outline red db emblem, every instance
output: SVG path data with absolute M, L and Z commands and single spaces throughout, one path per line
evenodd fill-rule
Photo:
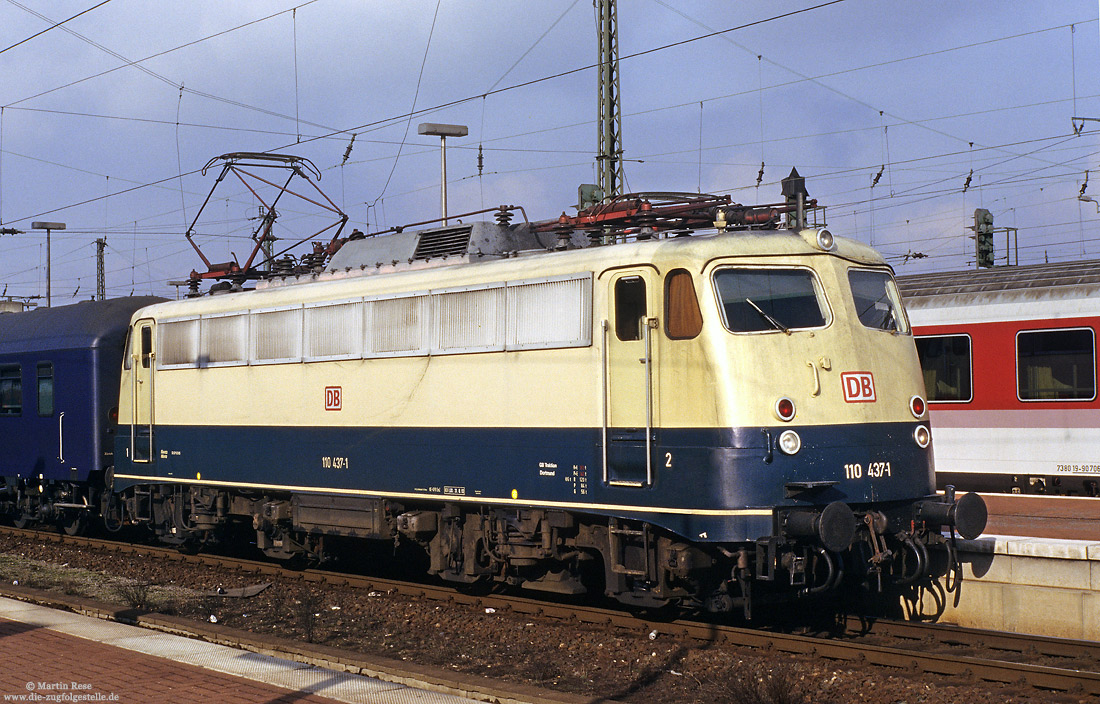
M 842 372 L 841 377 L 845 401 L 849 403 L 875 402 L 876 398 L 873 377 L 870 372 Z
M 342 387 L 338 386 L 330 386 L 325 388 L 325 411 L 340 411 L 342 408 Z

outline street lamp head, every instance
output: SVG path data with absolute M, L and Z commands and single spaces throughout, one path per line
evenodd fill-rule
M 420 123 L 418 126 L 418 134 L 443 137 L 460 137 L 468 135 L 468 127 L 464 125 L 460 125 L 433 123 Z
M 32 223 L 32 229 L 37 230 L 66 230 L 66 224 L 58 222 L 44 222 L 36 221 Z

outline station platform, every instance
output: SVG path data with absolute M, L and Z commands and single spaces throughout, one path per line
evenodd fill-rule
M 347 673 L 331 671 L 310 665 L 9 599 L 0 599 L 0 702 L 119 702 L 123 704 L 209 701 L 223 704 L 333 704 L 339 702 L 390 704 L 460 704 L 477 700 Z
M 964 570 L 960 593 L 946 592 L 951 581 L 942 578 L 930 589 L 923 589 L 913 604 L 903 600 L 903 606 L 910 614 L 967 627 L 1067 638 L 1100 641 L 1100 541 L 990 535 L 984 535 L 975 540 L 958 540 L 959 558 Z

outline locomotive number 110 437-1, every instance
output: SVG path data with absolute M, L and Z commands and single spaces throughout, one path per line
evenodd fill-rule
M 844 465 L 845 479 L 861 479 L 865 475 L 870 478 L 891 477 L 891 469 L 890 462 L 870 462 L 865 469 L 861 463 L 849 463 Z

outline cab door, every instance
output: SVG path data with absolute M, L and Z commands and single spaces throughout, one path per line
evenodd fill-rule
M 130 455 L 134 462 L 152 462 L 155 458 L 154 418 L 155 378 L 155 322 L 150 319 L 141 319 L 135 325 L 131 340 L 130 360 L 131 368 L 131 400 L 133 410 L 131 424 L 131 440 Z
M 608 302 L 609 319 L 604 321 L 605 366 L 607 383 L 604 479 L 609 485 L 643 487 L 653 483 L 653 456 L 655 440 L 655 384 L 657 319 L 653 317 L 656 310 L 654 303 L 655 278 L 650 270 L 627 270 L 616 272 L 609 281 Z

